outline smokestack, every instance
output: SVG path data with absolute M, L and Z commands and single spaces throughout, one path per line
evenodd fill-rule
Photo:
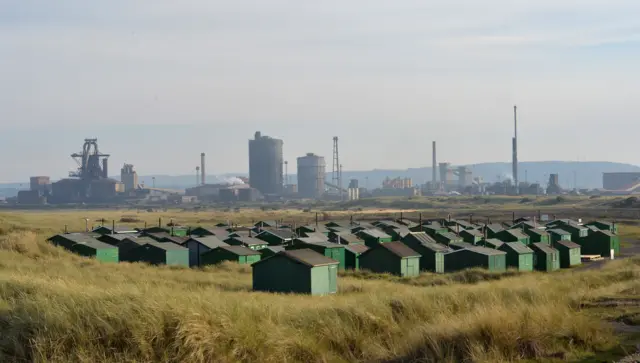
M 201 153 L 201 184 L 204 185 L 206 184 L 206 180 L 205 165 L 205 153 Z
M 437 168 L 436 149 L 436 141 L 433 141 L 432 144 L 432 187 L 436 186 L 437 180 Z
M 513 163 L 512 167 L 513 179 L 514 177 L 515 194 L 519 196 L 519 189 L 518 168 L 518 164 L 517 141 L 517 106 L 514 105 L 514 136 L 512 140 Z
M 102 159 L 103 169 L 103 176 L 104 178 L 108 178 L 108 160 L 109 159 L 106 158 Z

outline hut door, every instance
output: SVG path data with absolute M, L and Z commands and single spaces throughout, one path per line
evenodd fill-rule
M 328 277 L 329 286 L 328 287 L 328 293 L 336 293 L 337 291 L 337 271 L 338 265 L 330 265 L 327 271 L 328 271 L 329 276 Z
M 615 249 L 614 251 L 614 249 L 610 249 L 610 259 L 613 260 L 614 260 Z

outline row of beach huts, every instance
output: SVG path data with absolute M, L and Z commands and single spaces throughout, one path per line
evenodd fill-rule
M 535 218 L 522 217 L 509 223 L 479 224 L 451 218 L 416 222 L 408 219 L 384 220 L 371 222 L 335 221 L 320 224 L 292 226 L 274 221 L 260 221 L 250 226 L 241 227 L 224 223 L 211 226 L 186 227 L 178 226 L 161 226 L 140 229 L 127 227 L 101 226 L 87 232 L 58 234 L 47 239 L 52 243 L 84 256 L 93 257 L 102 262 L 141 262 L 156 265 L 175 265 L 189 267 L 201 267 L 230 261 L 253 266 L 253 290 L 264 291 L 324 294 L 337 292 L 338 270 L 367 270 L 377 273 L 388 273 L 404 277 L 418 276 L 421 272 L 447 273 L 472 268 L 481 268 L 497 272 L 512 268 L 522 271 L 553 271 L 578 265 L 584 260 L 613 258 L 620 253 L 620 245 L 616 224 L 603 221 L 584 222 L 567 219 L 558 219 L 540 224 Z

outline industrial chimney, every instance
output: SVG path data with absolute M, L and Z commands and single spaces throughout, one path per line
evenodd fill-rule
M 436 141 L 433 141 L 432 144 L 432 188 L 434 188 L 437 183 L 437 169 L 436 148 Z
M 103 171 L 103 176 L 105 179 L 108 178 L 108 160 L 109 159 L 105 158 L 101 160 L 103 161 L 102 162 L 103 166 L 102 165 Z
M 206 184 L 206 180 L 205 163 L 205 153 L 201 153 L 201 181 L 202 185 L 204 185 Z
M 514 190 L 516 195 L 519 195 L 519 189 L 518 166 L 518 152 L 517 147 L 518 149 L 517 140 L 517 106 L 514 106 L 514 136 L 512 140 L 512 153 L 513 157 L 512 164 L 512 169 L 514 184 L 515 189 Z

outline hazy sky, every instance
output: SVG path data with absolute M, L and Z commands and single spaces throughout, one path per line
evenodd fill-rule
M 30 175 L 64 176 L 75 164 L 67 155 L 81 149 L 84 137 L 98 137 L 102 150 L 111 153 L 112 175 L 124 162 L 133 163 L 140 174 L 162 173 L 171 174 L 191 173 L 199 161 L 199 152 L 207 152 L 210 173 L 247 171 L 248 140 L 257 131 L 284 139 L 285 157 L 294 173 L 295 158 L 309 151 L 325 156 L 331 165 L 332 136 L 339 135 L 341 157 L 345 170 L 419 167 L 431 164 L 431 140 L 439 141 L 438 160 L 458 164 L 510 160 L 513 103 L 520 107 L 520 160 L 608 160 L 638 164 L 640 57 L 640 2 L 636 0 L 447 0 L 354 0 L 350 1 L 216 0 L 93 1 L 79 0 L 0 0 L 0 181 L 24 180 Z

